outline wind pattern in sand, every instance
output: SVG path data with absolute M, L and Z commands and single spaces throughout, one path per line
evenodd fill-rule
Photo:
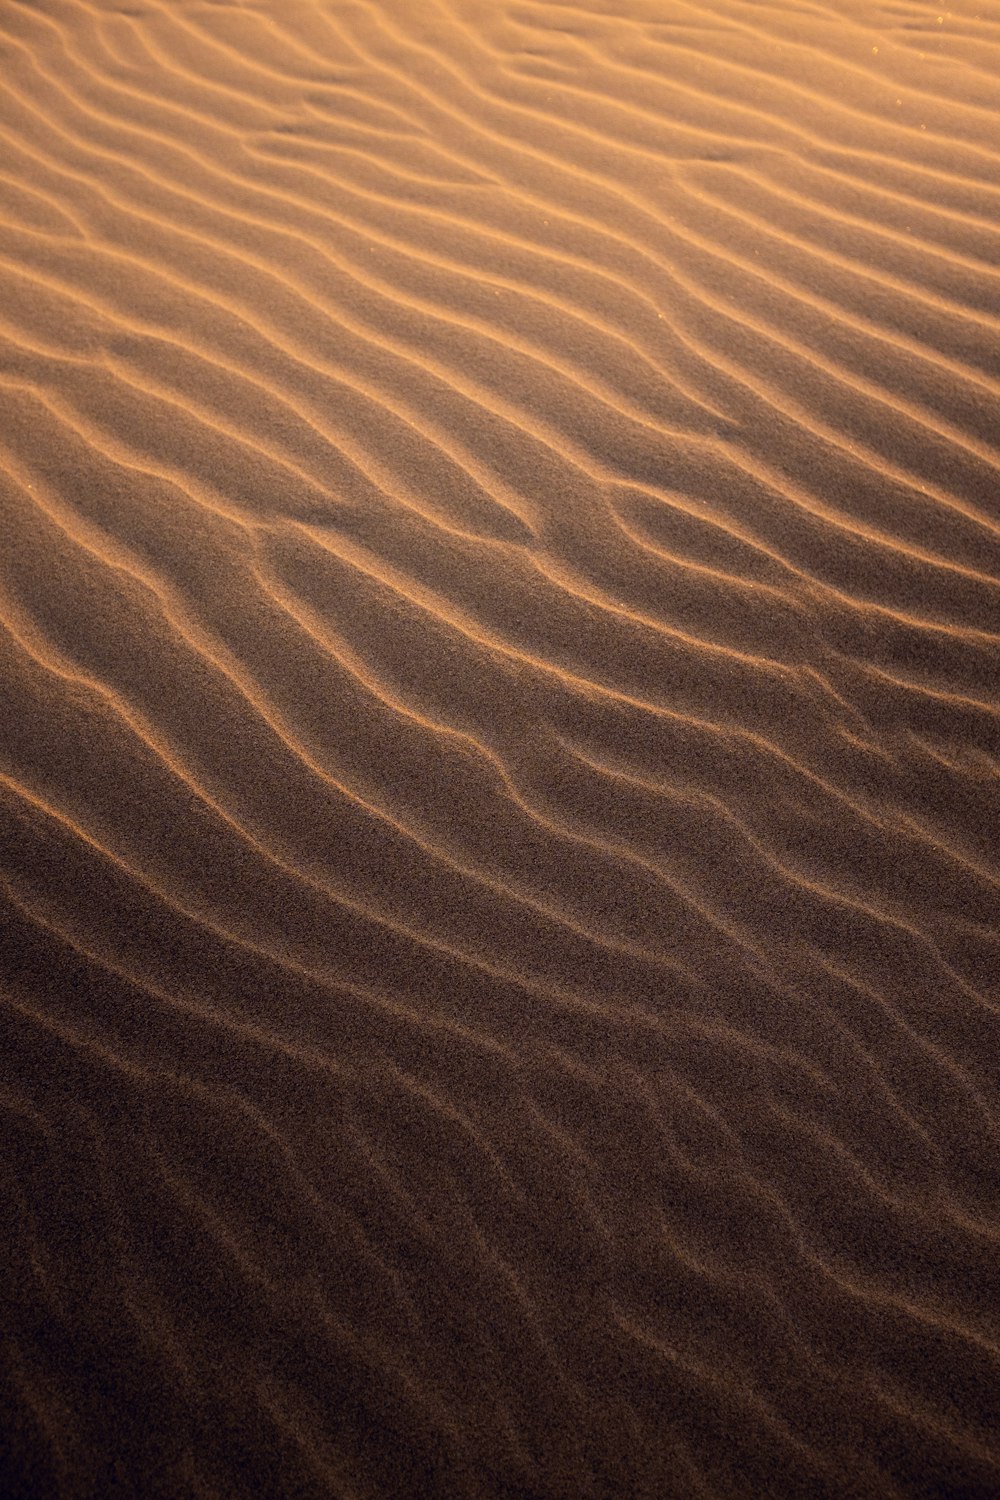
M 739 0 L 215 0 L 4 0 L 0 10 L 0 1093 L 4 1270 L 1 1489 L 10 1497 L 280 1497 L 986 1497 L 1000 1492 L 998 761 L 1000 757 L 1000 5 Z

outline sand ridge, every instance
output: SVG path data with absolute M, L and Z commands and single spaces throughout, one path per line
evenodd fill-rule
M 1000 920 L 1000 671 L 998 6 L 564 0 L 10 0 L 0 8 L 0 1194 L 8 1256 L 0 1347 L 0 1488 L 14 1496 L 868 1497 L 997 1494 Z

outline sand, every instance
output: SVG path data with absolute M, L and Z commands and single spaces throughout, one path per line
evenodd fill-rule
M 555 1500 L 1000 1495 L 1000 478 L 1000 4 L 780 0 L 3 0 L 0 10 L 0 1174 L 3 1258 L 0 1492 L 11 1497 L 420 1497 Z

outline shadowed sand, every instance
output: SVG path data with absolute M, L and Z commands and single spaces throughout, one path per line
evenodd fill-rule
M 6 0 L 0 8 L 0 1195 L 4 1252 L 0 1490 L 15 1497 L 536 1497 L 985 1497 L 999 1494 L 1000 520 L 1000 5 L 736 0 L 259 0 Z

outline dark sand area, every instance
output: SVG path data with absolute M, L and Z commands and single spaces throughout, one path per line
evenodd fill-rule
M 0 0 L 0 1495 L 16 1500 L 787 1500 L 988 1500 L 1000 1483 L 1000 3 L 825 0 Z

